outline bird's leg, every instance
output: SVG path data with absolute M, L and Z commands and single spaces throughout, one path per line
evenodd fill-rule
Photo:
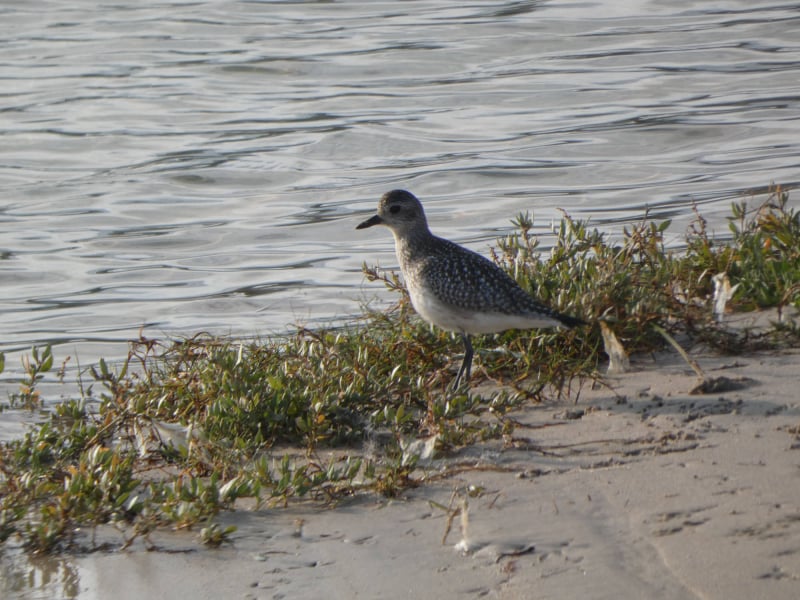
M 467 333 L 462 333 L 461 336 L 464 342 L 465 348 L 465 352 L 463 360 L 456 377 L 452 385 L 452 389 L 457 390 L 462 380 L 462 376 L 465 376 L 465 380 L 468 387 L 471 374 L 471 364 L 473 356 L 473 349 L 470 337 Z

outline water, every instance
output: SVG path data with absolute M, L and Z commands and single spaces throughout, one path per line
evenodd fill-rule
M 119 1 L 115 3 L 6 0 L 0 7 L 0 348 L 9 359 L 1 383 L 12 390 L 19 373 L 18 353 L 35 344 L 54 343 L 57 358 L 78 357 L 83 362 L 125 356 L 127 340 L 139 336 L 181 336 L 204 331 L 241 336 L 285 331 L 293 323 L 329 323 L 359 312 L 359 300 L 381 294 L 380 285 L 362 283 L 360 263 L 396 265 L 387 231 L 355 232 L 354 226 L 371 213 L 383 191 L 406 186 L 423 199 L 434 231 L 483 252 L 519 211 L 533 210 L 545 247 L 550 223 L 562 209 L 612 230 L 644 215 L 675 218 L 674 235 L 678 240 L 696 202 L 715 230 L 724 232 L 730 202 L 764 190 L 772 182 L 796 186 L 800 146 L 800 3 L 761 0 L 572 2 L 427 1 L 395 2 Z M 77 597 L 90 574 L 59 560 L 31 562 L 4 559 L 3 594 L 18 598 Z M 0 439 L 12 437 L 22 428 L 26 415 L 5 411 L 0 422 Z
M 200 331 L 243 336 L 286 331 L 294 323 L 327 323 L 359 312 L 359 300 L 381 294 L 380 286 L 362 283 L 361 262 L 395 266 L 391 237 L 386 231 L 355 232 L 354 226 L 373 211 L 380 194 L 395 187 L 407 187 L 424 200 L 433 231 L 483 252 L 519 211 L 532 210 L 544 237 L 559 208 L 608 228 L 636 220 L 648 209 L 654 217 L 675 217 L 674 236 L 680 238 L 696 201 L 715 229 L 723 233 L 730 203 L 773 183 L 797 184 L 800 135 L 800 4 L 746 0 L 662 2 L 330 2 L 184 1 L 102 3 L 79 1 L 5 2 L 0 8 L 0 311 L 0 349 L 9 355 L 6 380 L 19 371 L 14 354 L 35 344 L 54 343 L 56 356 L 77 355 L 83 363 L 125 355 L 125 341 L 143 334 L 154 337 L 191 335 Z

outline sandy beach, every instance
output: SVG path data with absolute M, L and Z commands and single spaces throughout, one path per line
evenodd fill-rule
M 513 416 L 519 422 L 511 438 L 483 443 L 431 463 L 421 470 L 426 483 L 396 499 L 360 497 L 329 511 L 310 506 L 238 511 L 223 516 L 221 522 L 238 526 L 232 544 L 216 550 L 199 547 L 193 532 L 160 535 L 153 539 L 160 550 L 148 551 L 140 543 L 126 551 L 69 558 L 69 575 L 51 575 L 47 589 L 60 588 L 65 598 L 152 598 L 535 598 L 794 599 L 800 589 L 800 351 L 733 357 L 699 353 L 692 354 L 709 377 L 725 376 L 737 383 L 740 389 L 703 395 L 689 395 L 698 378 L 677 354 L 668 352 L 633 360 L 631 370 L 594 388 L 587 382 L 576 397 L 527 407 Z M 444 507 L 458 505 L 458 498 L 467 499 L 469 522 L 465 537 L 459 516 L 450 520 Z M 38 597 L 34 584 L 22 597 Z

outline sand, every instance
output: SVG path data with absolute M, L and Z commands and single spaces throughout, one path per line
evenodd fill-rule
M 152 598 L 191 599 L 356 598 L 685 599 L 794 599 L 800 597 L 800 351 L 731 357 L 697 354 L 693 356 L 708 375 L 740 379 L 740 389 L 703 395 L 689 395 L 698 378 L 678 355 L 669 352 L 632 361 L 631 371 L 608 379 L 594 390 L 588 382 L 576 398 L 529 406 L 513 416 L 520 422 L 512 438 L 484 443 L 428 465 L 426 484 L 390 501 L 368 495 L 327 511 L 306 505 L 280 509 L 240 510 L 222 517 L 223 523 L 238 525 L 232 544 L 216 550 L 199 547 L 193 534 L 165 534 L 154 540 L 162 549 L 148 552 L 141 544 L 123 552 L 99 553 L 49 562 L 49 577 L 30 566 L 29 583 L 2 597 Z M 457 516 L 443 544 L 453 492 L 468 501 L 469 527 L 465 541 Z M 450 468 L 449 477 L 437 478 L 442 468 Z

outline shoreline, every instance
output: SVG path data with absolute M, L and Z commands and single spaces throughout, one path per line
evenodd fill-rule
M 194 533 L 159 533 L 153 538 L 160 550 L 148 552 L 139 541 L 130 550 L 51 559 L 68 561 L 73 569 L 70 599 L 159 597 L 232 598 L 322 597 L 349 598 L 491 597 L 524 598 L 794 598 L 800 578 L 800 501 L 797 496 L 797 470 L 800 463 L 800 403 L 796 391 L 800 352 L 795 349 L 736 357 L 693 353 L 706 373 L 748 378 L 745 388 L 717 394 L 688 395 L 697 377 L 677 355 L 666 352 L 634 360 L 631 372 L 605 379 L 609 385 L 582 389 L 577 403 L 562 401 L 527 406 L 512 415 L 518 421 L 513 438 L 476 444 L 428 466 L 429 480 L 392 501 L 368 495 L 326 510 L 295 502 L 285 509 L 238 510 L 218 516 L 221 526 L 237 525 L 231 544 L 216 550 L 199 547 Z M 443 545 L 449 515 L 442 509 L 451 502 L 455 490 L 469 501 L 469 536 L 466 555 L 457 517 Z M 37 598 L 49 586 L 2 590 L 4 597 Z M 455 475 L 443 479 L 436 474 L 445 465 L 459 465 Z

